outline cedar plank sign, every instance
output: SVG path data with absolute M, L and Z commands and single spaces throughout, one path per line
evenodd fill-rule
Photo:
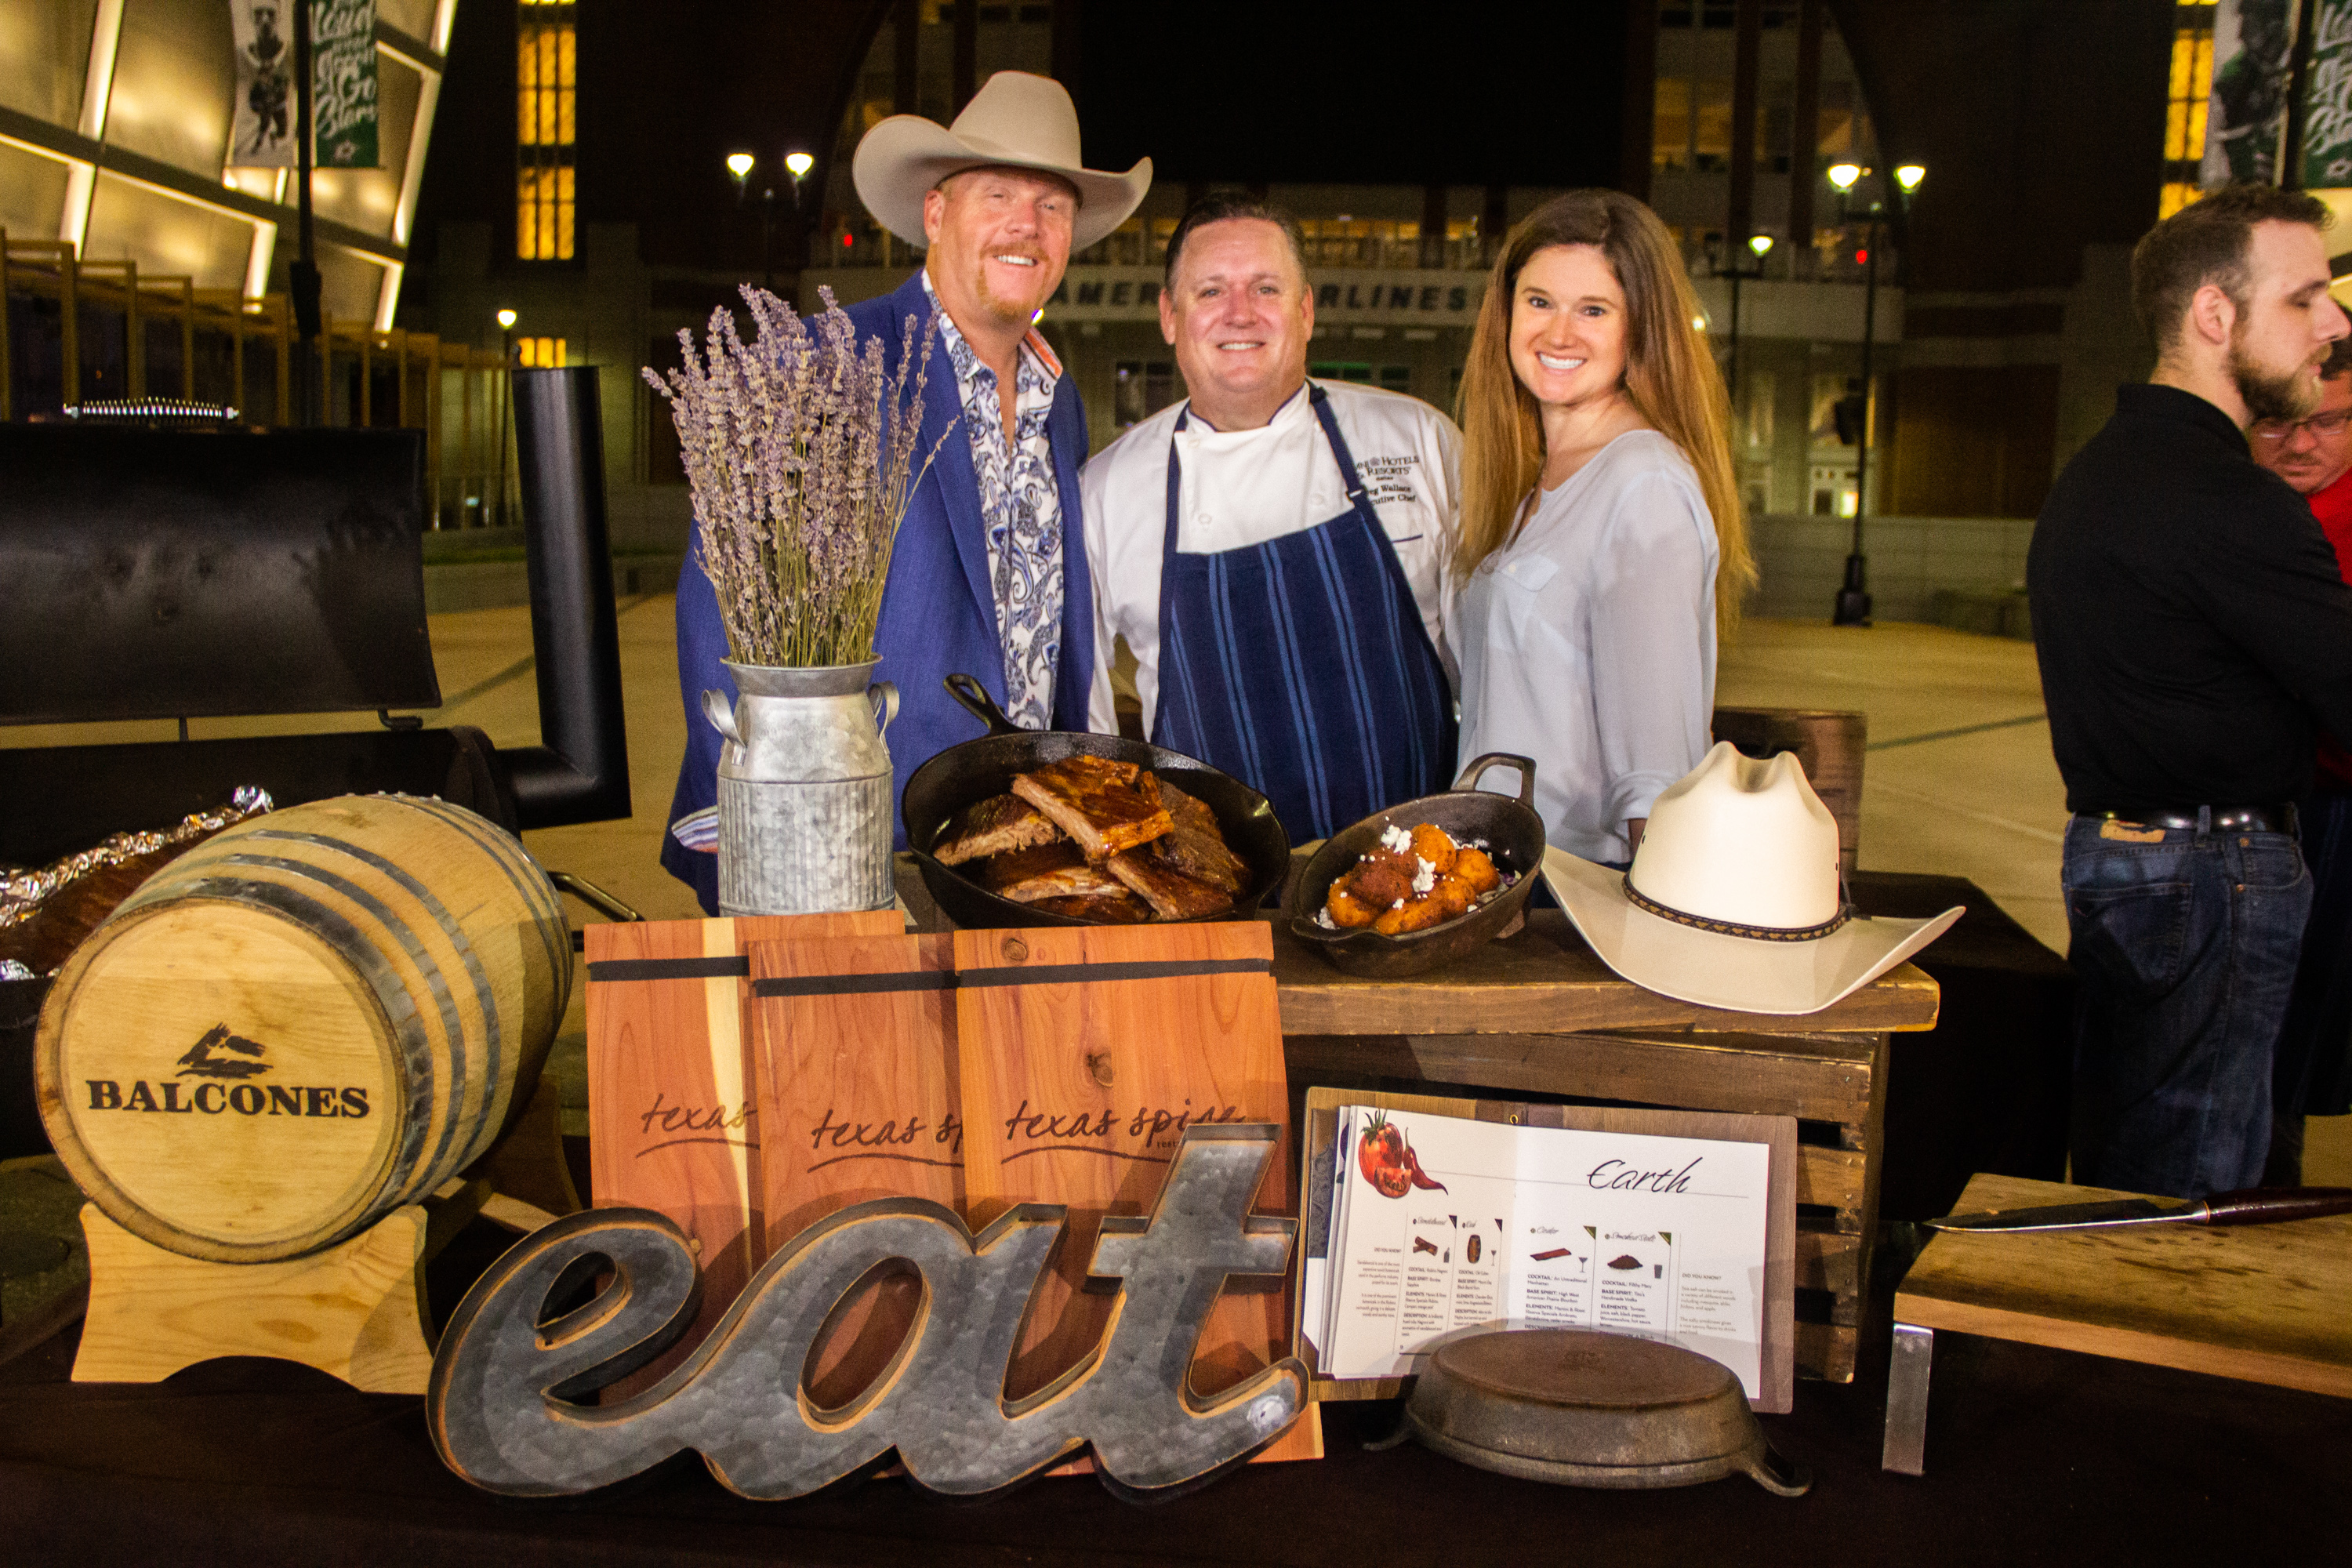
M 851 1205 L 878 1199 L 920 1196 L 963 1214 L 962 1131 L 958 1106 L 952 940 L 942 934 L 761 942 L 751 944 L 757 1123 L 763 1131 L 761 1174 L 765 1257 L 823 1218 Z M 864 1281 L 842 1306 L 809 1373 L 810 1396 L 822 1408 L 835 1408 L 871 1383 L 915 1321 L 920 1300 L 919 1279 L 903 1270 Z
M 1084 1355 L 1113 1320 L 1117 1296 L 1086 1286 L 1087 1267 L 1104 1218 L 1149 1213 L 1186 1125 L 1265 1122 L 1282 1131 L 1256 1208 L 1262 1213 L 1295 1214 L 1294 1172 L 1269 926 L 1257 921 L 1174 925 L 956 931 L 957 1002 L 969 1222 L 983 1226 L 1021 1202 L 1066 1204 L 1069 1232 L 1033 1304 L 1007 1389 L 1014 1398 L 1035 1392 Z M 1192 1389 L 1203 1396 L 1240 1382 L 1288 1352 L 1292 1334 L 1288 1276 L 1278 1289 L 1262 1281 L 1229 1282 L 1208 1320 L 1192 1363 Z M 1319 1458 L 1320 1428 L 1311 1412 L 1265 1458 Z
M 588 925 L 584 930 L 588 973 L 586 1009 L 593 1201 L 600 1207 L 641 1206 L 664 1214 L 686 1231 L 702 1268 L 705 1293 L 700 1315 L 677 1348 L 607 1394 L 616 1400 L 651 1385 L 698 1344 L 765 1257 L 765 1230 L 760 1213 L 760 1142 L 747 1015 L 751 994 L 749 944 L 792 936 L 895 936 L 902 926 L 895 910 L 853 913 Z

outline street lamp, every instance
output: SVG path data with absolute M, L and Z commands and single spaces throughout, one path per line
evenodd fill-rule
M 1832 625 L 1868 625 L 1873 602 L 1866 586 L 1867 562 L 1864 548 L 1867 471 L 1872 435 L 1872 402 L 1876 276 L 1879 248 L 1877 235 L 1885 209 L 1883 202 L 1874 198 L 1868 209 L 1864 245 L 1865 294 L 1861 369 L 1862 415 L 1857 432 L 1856 493 L 1851 544 L 1843 584 L 1834 600 Z M 1865 171 L 1851 162 L 1835 164 L 1827 174 L 1841 194 L 1841 224 L 1848 220 L 1847 199 L 1855 182 Z M 1915 191 L 1927 175 L 1923 164 L 1908 163 L 1895 167 L 1895 205 L 1900 216 L 1902 197 Z
M 1738 373 L 1740 323 L 1740 286 L 1744 278 L 1752 276 L 1760 281 L 1763 277 L 1765 258 L 1775 243 L 1773 236 L 1759 233 L 1749 237 L 1747 245 L 1755 257 L 1756 271 L 1751 275 L 1735 260 L 1729 273 L 1731 286 L 1730 312 L 1730 343 L 1727 367 L 1727 381 L 1732 405 L 1736 412 L 1739 396 Z
M 814 165 L 814 156 L 804 151 L 796 150 L 787 153 L 782 162 L 792 180 L 792 194 L 795 221 L 793 234 L 795 251 L 793 261 L 796 268 L 807 265 L 807 224 L 802 203 L 803 183 Z

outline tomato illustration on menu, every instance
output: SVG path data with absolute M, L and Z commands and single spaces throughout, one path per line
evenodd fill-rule
M 1402 1129 L 1379 1110 L 1373 1110 L 1363 1127 L 1358 1151 L 1358 1166 L 1367 1183 L 1387 1198 L 1400 1199 L 1414 1189 L 1445 1191 L 1444 1184 L 1426 1175 Z

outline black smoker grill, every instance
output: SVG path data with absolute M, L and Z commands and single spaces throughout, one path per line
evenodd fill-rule
M 515 414 L 542 743 L 502 752 L 470 726 L 431 728 L 388 711 L 441 704 L 425 614 L 420 541 L 429 523 L 423 431 L 352 429 L 193 431 L 104 425 L 0 424 L 0 724 L 374 711 L 377 722 L 332 733 L 0 750 L 0 863 L 38 867 L 125 830 L 169 827 L 188 813 L 224 803 L 236 785 L 258 784 L 281 806 L 356 792 L 437 794 L 515 831 L 628 816 L 631 809 L 594 369 L 513 372 Z M 0 1158 L 22 1150 L 31 1105 L 30 1027 L 47 982 L 0 982 Z

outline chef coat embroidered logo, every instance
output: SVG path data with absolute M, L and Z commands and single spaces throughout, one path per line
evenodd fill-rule
M 1420 498 L 1413 483 L 1413 471 L 1422 463 L 1418 453 L 1397 456 L 1374 456 L 1357 458 L 1357 468 L 1370 500 L 1376 506 L 1393 503 L 1418 504 Z

